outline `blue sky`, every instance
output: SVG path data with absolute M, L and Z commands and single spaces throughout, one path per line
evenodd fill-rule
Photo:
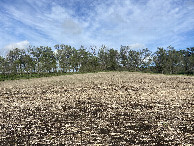
M 17 47 L 22 49 L 29 45 L 36 46 L 44 45 L 52 47 L 56 44 L 65 44 L 75 46 L 78 50 L 81 45 L 87 46 L 94 45 L 99 47 L 103 44 L 109 47 L 119 49 L 121 45 L 126 45 L 134 49 L 148 48 L 154 52 L 158 47 L 166 47 L 170 45 L 174 46 L 177 49 L 183 49 L 194 46 L 194 0 L 105 0 L 26 0 L 0 0 L 0 55 L 5 53 L 11 49 Z

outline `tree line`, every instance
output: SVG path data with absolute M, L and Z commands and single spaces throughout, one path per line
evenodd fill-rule
M 9 51 L 5 57 L 0 56 L 0 71 L 1 75 L 10 74 L 30 74 L 37 73 L 35 74 L 46 73 L 56 73 L 79 72 L 84 72 L 107 71 L 135 71 L 150 72 L 168 74 L 194 74 L 194 47 L 184 49 L 180 50 L 176 50 L 174 47 L 170 46 L 165 49 L 161 47 L 157 48 L 156 52 L 151 52 L 148 48 L 144 49 L 136 50 L 130 49 L 130 46 L 121 46 L 119 51 L 115 49 L 106 47 L 104 44 L 99 49 L 95 46 L 89 48 L 85 48 L 82 46 L 78 49 L 73 48 L 69 45 L 60 44 L 62 45 L 54 45 L 55 50 L 53 51 L 50 47 L 46 46 L 34 47 L 31 46 L 27 49 L 20 49 L 16 48 Z

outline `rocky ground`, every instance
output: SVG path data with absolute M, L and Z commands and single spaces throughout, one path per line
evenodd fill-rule
M 29 145 L 36 144 L 55 145 L 59 144 L 68 145 L 175 145 L 194 144 L 194 77 L 182 76 L 171 76 L 123 72 L 110 72 L 108 73 L 80 74 L 45 78 L 0 82 L 0 145 Z

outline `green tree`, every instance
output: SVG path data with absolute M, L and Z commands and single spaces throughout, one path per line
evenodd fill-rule
M 140 62 L 139 63 L 140 66 L 139 66 L 141 70 L 141 71 L 146 70 L 148 70 L 150 65 L 152 61 L 151 54 L 153 53 L 147 48 L 145 49 L 140 50 L 139 57 Z
M 71 60 L 73 55 L 73 49 L 75 48 L 71 48 L 73 47 L 67 45 L 61 44 L 60 46 L 56 45 L 55 46 L 57 49 L 57 59 L 59 63 L 60 70 L 63 72 L 67 72 L 68 70 L 70 73 L 71 67 L 71 62 L 72 64 Z
M 189 62 L 190 66 L 189 69 L 189 73 L 194 74 L 194 47 L 189 48 L 187 49 L 189 53 Z
M 128 57 L 129 46 L 121 46 L 120 51 L 120 62 L 122 66 L 124 69 L 128 69 L 129 62 Z
M 9 51 L 9 52 L 6 57 L 7 60 L 9 64 L 9 68 L 10 72 L 15 74 L 18 73 L 22 73 L 22 56 L 24 52 L 24 50 L 21 50 L 17 48 L 14 49 Z
M 128 67 L 130 71 L 138 71 L 140 64 L 140 52 L 138 51 L 133 50 L 129 50 L 128 53 Z
M 109 50 L 108 51 L 108 60 L 107 69 L 110 70 L 117 70 L 119 67 L 119 54 L 117 50 L 111 49 Z
M 40 62 L 41 60 L 43 70 L 50 73 L 50 72 L 54 72 L 56 69 L 56 58 L 54 54 L 54 53 L 51 48 L 47 46 L 48 47 L 42 47 L 41 45 L 42 53 L 41 58 Z
M 157 48 L 157 51 L 154 53 L 153 60 L 156 70 L 156 72 L 160 73 L 164 73 L 164 71 L 166 67 L 167 61 L 166 63 L 167 55 L 166 50 L 162 48 Z
M 42 51 L 43 51 L 41 47 L 31 47 L 30 46 L 29 51 L 32 56 L 32 59 L 34 63 L 34 70 L 33 68 L 34 72 L 39 73 L 41 73 L 43 69 L 42 68 L 41 57 L 42 59 Z
M 24 71 L 27 73 L 32 73 L 35 66 L 34 62 L 33 61 L 33 60 L 29 54 L 25 54 L 22 58 L 23 65 L 24 67 Z
M 178 64 L 178 54 L 176 50 L 175 51 L 174 47 L 170 46 L 166 48 L 168 49 L 166 52 L 166 62 L 165 67 L 164 69 L 165 73 L 169 73 L 171 74 L 176 73 L 176 71 L 178 67 L 177 68 Z
M 180 50 L 180 51 L 182 55 L 182 66 L 184 69 L 184 73 L 189 74 L 194 74 L 194 47 L 190 47 L 192 48 L 188 48 L 185 50 Z
M 100 65 L 100 70 L 107 70 L 108 66 L 108 60 L 109 62 L 108 57 L 108 50 L 106 46 L 105 45 L 101 45 L 103 46 L 99 49 L 98 54 L 99 61 Z
M 0 73 L 5 73 L 5 58 L 1 56 L 0 57 Z
M 85 48 L 83 47 L 85 46 L 81 46 L 79 50 L 78 49 L 79 57 L 79 71 L 84 72 L 86 71 L 88 66 L 87 65 L 89 58 L 89 52 L 87 52 Z
M 75 70 L 77 73 L 79 66 L 79 55 L 78 51 L 74 48 L 73 47 L 71 59 L 71 65 L 74 73 Z
M 30 49 L 30 54 L 32 54 L 34 63 L 35 63 L 35 70 L 34 68 L 35 72 L 41 73 L 39 72 L 50 72 L 55 71 L 57 67 L 56 66 L 56 58 L 54 53 L 51 48 L 47 46 L 48 47 L 41 46 L 39 47 L 35 47 Z

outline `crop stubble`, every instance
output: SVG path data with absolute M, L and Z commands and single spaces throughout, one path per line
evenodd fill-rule
M 194 93 L 194 77 L 182 76 L 173 76 L 146 74 L 140 73 L 118 72 L 110 72 L 106 73 L 103 72 L 99 73 L 79 74 L 45 78 L 0 82 L 0 145 L 12 145 L 16 144 L 20 145 L 33 144 L 55 144 L 78 145 L 90 145 L 94 144 L 111 145 L 128 145 L 137 144 L 152 145 L 165 144 L 169 145 L 180 144 L 194 144 L 194 134 L 193 130 L 194 126 L 194 107 L 193 103 Z

